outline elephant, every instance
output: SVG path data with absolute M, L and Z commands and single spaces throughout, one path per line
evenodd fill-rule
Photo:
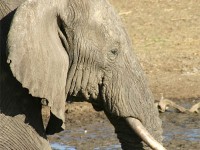
M 0 82 L 1 88 L 0 111 L 0 149 L 51 149 L 47 139 L 47 134 L 54 134 L 64 130 L 65 118 L 65 102 L 84 101 L 90 102 L 96 111 L 104 111 L 114 128 L 123 150 L 143 149 L 166 150 L 162 145 L 162 125 L 157 108 L 155 107 L 153 95 L 150 90 L 148 84 L 145 74 L 137 58 L 132 49 L 132 44 L 120 18 L 107 0 L 0 0 L 1 14 L 1 67 Z M 44 129 L 41 111 L 42 107 L 41 100 L 45 99 L 51 110 L 48 125 Z

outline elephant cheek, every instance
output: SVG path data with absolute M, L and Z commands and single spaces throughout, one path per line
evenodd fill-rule
M 106 82 L 109 80 L 104 80 L 103 87 L 102 85 L 101 92 L 101 96 L 103 100 L 104 104 L 104 109 L 111 114 L 117 116 L 124 117 L 129 116 L 129 113 L 127 105 L 125 100 L 126 92 L 124 90 L 124 85 L 118 80 L 114 79 L 114 81 L 112 82 Z M 128 92 L 127 93 L 128 95 Z

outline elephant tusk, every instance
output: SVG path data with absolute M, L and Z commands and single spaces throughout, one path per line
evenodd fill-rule
M 154 139 L 146 129 L 139 120 L 134 118 L 129 117 L 127 118 L 126 119 L 126 120 L 129 125 L 139 136 L 144 142 L 154 150 L 166 150 L 159 142 Z

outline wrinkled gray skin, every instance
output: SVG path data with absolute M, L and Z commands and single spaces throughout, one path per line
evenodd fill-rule
M 103 110 L 115 128 L 118 137 L 122 145 L 122 149 L 149 149 L 127 123 L 126 118 L 134 118 L 140 121 L 140 122 L 157 141 L 162 142 L 162 135 L 161 122 L 151 94 L 146 83 L 145 77 L 136 57 L 133 53 L 129 39 L 123 27 L 119 18 L 106 0 L 62 0 L 58 1 L 48 0 L 31 0 L 27 1 L 20 6 L 16 12 L 12 10 L 18 6 L 24 0 L 0 0 L 1 14 L 1 69 L 0 80 L 1 88 L 0 111 L 0 148 L 7 149 L 14 147 L 18 149 L 50 149 L 49 145 L 46 139 L 46 134 L 52 134 L 61 131 L 64 127 L 64 107 L 65 101 L 79 101 L 83 100 L 91 102 L 96 110 Z M 48 103 L 51 108 L 51 116 L 46 130 L 43 127 L 41 112 L 41 98 L 47 99 Z

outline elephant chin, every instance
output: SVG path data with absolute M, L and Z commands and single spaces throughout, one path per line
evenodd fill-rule
M 126 121 L 134 132 L 137 134 L 138 134 L 139 137 L 150 147 L 154 150 L 167 150 L 157 141 L 156 141 L 146 129 L 139 120 L 131 117 L 129 117 L 125 119 Z

